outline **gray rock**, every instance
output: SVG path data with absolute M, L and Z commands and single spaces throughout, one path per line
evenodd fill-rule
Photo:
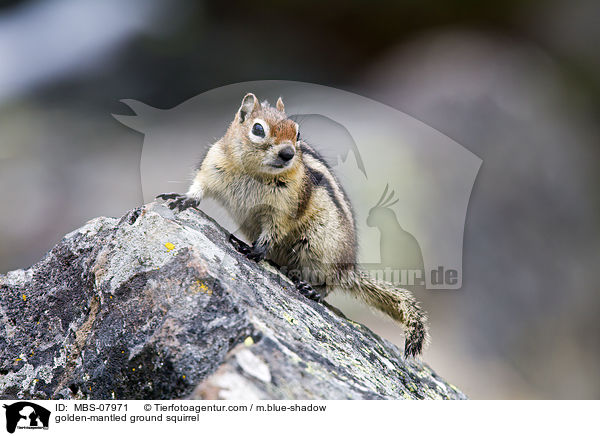
M 398 349 L 363 326 L 336 314 L 330 307 L 309 300 L 298 294 L 292 283 L 267 262 L 254 263 L 235 251 L 228 241 L 228 233 L 200 211 L 190 210 L 175 214 L 163 205 L 152 203 L 127 213 L 122 219 L 97 218 L 67 236 L 33 267 L 0 275 L 0 397 L 6 399 L 52 399 L 63 398 L 96 399 L 171 399 L 175 398 L 276 399 L 375 399 L 466 398 L 458 389 L 446 383 L 426 365 L 415 360 L 404 360 Z

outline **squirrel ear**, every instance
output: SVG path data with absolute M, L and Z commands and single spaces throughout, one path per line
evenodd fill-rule
M 247 115 L 251 113 L 258 108 L 258 100 L 254 94 L 248 93 L 243 97 L 242 103 L 238 112 L 239 114 L 240 122 L 244 121 Z
M 285 109 L 284 104 L 281 98 L 282 97 L 279 97 L 276 103 L 276 106 L 277 110 L 282 111 L 280 112 L 285 112 Z

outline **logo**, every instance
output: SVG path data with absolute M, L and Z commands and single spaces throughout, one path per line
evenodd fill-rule
M 9 433 L 14 433 L 16 429 L 48 429 L 51 412 L 43 407 L 31 402 L 21 401 L 23 402 L 17 402 L 10 405 L 4 405 L 6 417 L 6 428 Z
M 340 181 L 353 206 L 359 242 L 358 262 L 362 270 L 395 284 L 423 286 L 427 289 L 459 289 L 462 285 L 462 259 L 464 226 L 471 192 L 482 160 L 467 149 L 441 133 L 406 114 L 373 100 L 338 89 L 307 83 L 284 81 L 255 81 L 224 86 L 196 96 L 171 109 L 157 109 L 135 100 L 123 100 L 135 115 L 112 115 L 121 123 L 145 135 L 140 166 L 144 202 L 153 201 L 156 195 L 167 192 L 187 192 L 194 169 L 210 145 L 223 135 L 246 93 L 251 92 L 273 104 L 281 96 L 285 102 L 286 114 L 299 124 L 302 137 L 314 148 L 329 165 Z M 233 234 L 240 235 L 238 224 L 218 202 L 206 198 L 199 207 Z

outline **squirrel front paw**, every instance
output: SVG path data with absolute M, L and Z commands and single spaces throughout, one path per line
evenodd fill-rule
M 248 245 L 244 242 L 236 237 L 232 234 L 230 234 L 229 239 L 230 242 L 238 252 L 245 255 L 248 258 L 257 262 L 258 262 L 264 259 L 268 250 L 268 246 L 267 245 L 256 242 L 251 246 Z
M 165 200 L 168 207 L 173 211 L 176 207 L 180 212 L 190 208 L 197 208 L 200 202 L 196 199 L 188 196 L 184 194 L 172 193 L 165 193 L 157 196 L 156 198 L 159 198 Z
M 257 262 L 263 260 L 266 256 L 268 250 L 268 246 L 266 245 L 255 242 L 248 253 L 246 255 L 248 258 Z

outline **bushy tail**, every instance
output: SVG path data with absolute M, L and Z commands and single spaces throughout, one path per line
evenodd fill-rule
M 424 346 L 428 340 L 427 319 L 425 312 L 421 309 L 411 292 L 405 289 L 398 288 L 391 284 L 383 282 L 377 282 L 367 277 L 363 276 L 358 271 L 348 271 L 344 281 L 345 288 L 371 306 L 379 310 L 405 326 L 406 330 L 405 348 L 404 353 L 405 357 L 415 356 L 421 353 Z

